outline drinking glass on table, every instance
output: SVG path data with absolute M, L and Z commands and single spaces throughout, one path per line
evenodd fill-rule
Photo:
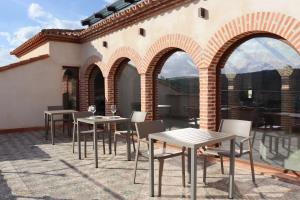
M 111 111 L 113 115 L 114 116 L 117 110 L 116 105 L 111 105 Z
M 93 113 L 93 117 L 95 114 L 96 110 L 96 106 L 95 105 L 91 105 L 88 110 L 88 111 Z

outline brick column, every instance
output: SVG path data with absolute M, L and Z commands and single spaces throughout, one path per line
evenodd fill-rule
M 153 101 L 154 97 L 154 92 L 153 88 L 155 84 L 153 82 L 153 78 L 151 73 L 146 73 L 148 74 L 140 74 L 141 78 L 141 111 L 143 111 L 147 112 L 147 120 L 153 120 L 154 118 L 154 107 L 153 109 L 154 103 Z
M 278 71 L 281 77 L 281 112 L 287 112 L 294 113 L 295 111 L 295 94 L 293 90 L 292 78 L 293 70 L 292 68 L 288 67 L 284 67 L 283 69 L 279 69 Z M 294 119 L 289 117 L 281 116 L 281 126 L 285 127 L 287 129 L 293 125 L 294 123 Z
M 104 83 L 105 91 L 105 114 L 107 115 L 111 115 L 111 105 L 115 105 L 116 104 L 115 99 L 115 93 L 114 89 L 115 89 L 114 77 L 112 76 L 107 76 L 109 77 L 104 77 L 104 79 L 105 85 Z
M 199 72 L 200 96 L 200 128 L 202 128 L 211 130 L 215 130 L 217 126 L 216 125 L 216 68 L 214 67 L 210 67 L 206 68 L 200 68 Z

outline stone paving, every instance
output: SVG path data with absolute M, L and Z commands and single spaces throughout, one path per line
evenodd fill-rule
M 43 132 L 36 131 L 28 133 L 4 134 L 0 135 L 0 200 L 13 199 L 47 199 L 51 200 L 72 199 L 81 199 L 85 200 L 92 199 L 106 200 L 115 199 L 127 199 L 134 200 L 149 199 L 153 200 L 158 199 L 189 199 L 189 187 L 183 188 L 181 185 L 181 174 L 180 161 L 176 159 L 168 160 L 165 164 L 164 169 L 162 193 L 162 197 L 156 197 L 152 198 L 148 197 L 148 163 L 146 158 L 142 158 L 139 164 L 139 169 L 137 175 L 137 184 L 133 184 L 133 173 L 134 161 L 126 161 L 125 144 L 121 142 L 118 148 L 117 156 L 107 154 L 103 155 L 101 144 L 99 141 L 99 169 L 94 168 L 93 152 L 91 143 L 89 143 L 87 159 L 77 160 L 77 154 L 72 154 L 72 148 L 70 139 L 65 136 L 58 135 L 56 139 L 56 145 L 52 146 L 43 138 Z M 256 175 L 257 185 L 252 184 L 250 172 L 248 169 L 236 169 L 235 190 L 235 199 L 277 199 L 300 200 L 300 187 L 299 185 L 281 181 L 270 176 Z M 206 187 L 202 182 L 202 162 L 199 157 L 198 172 L 198 199 L 227 199 L 227 194 L 228 180 L 227 175 L 220 174 L 220 168 L 219 164 L 211 164 L 208 168 L 208 178 Z M 158 163 L 155 163 L 156 170 Z M 157 184 L 155 190 L 157 194 Z

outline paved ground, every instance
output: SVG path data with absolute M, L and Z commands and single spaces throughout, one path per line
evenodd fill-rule
M 162 198 L 152 198 L 148 197 L 148 164 L 146 158 L 139 162 L 139 169 L 137 177 L 138 184 L 133 184 L 132 180 L 134 161 L 126 161 L 125 146 L 124 144 L 119 145 L 117 156 L 106 154 L 104 156 L 100 145 L 99 150 L 99 168 L 95 170 L 93 161 L 92 146 L 88 148 L 89 153 L 87 158 L 83 160 L 78 160 L 76 154 L 72 154 L 71 147 L 71 143 L 69 138 L 61 136 L 57 138 L 57 142 L 54 147 L 44 140 L 42 132 L 33 132 L 25 134 L 8 134 L 0 135 L 0 200 L 11 199 L 81 199 L 85 200 L 92 199 L 110 200 L 111 199 L 128 199 L 132 200 L 151 199 L 188 199 L 189 195 L 189 188 L 182 188 L 181 183 L 181 174 L 179 160 L 170 160 L 166 162 L 163 180 Z M 300 199 L 300 186 L 280 181 L 274 178 L 256 174 L 257 182 L 256 186 L 252 183 L 249 169 L 236 169 L 236 190 L 235 199 L 281 199 L 296 200 Z M 205 186 L 202 182 L 201 158 L 199 160 L 198 175 L 198 199 L 227 199 L 227 186 L 228 180 L 226 175 L 220 175 L 219 164 L 212 164 L 208 169 L 208 184 Z

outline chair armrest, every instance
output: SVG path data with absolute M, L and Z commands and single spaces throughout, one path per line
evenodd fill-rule
M 251 142 L 252 137 L 250 136 L 251 137 L 247 137 L 241 140 L 239 145 L 240 149 L 240 154 L 244 153 L 243 152 L 243 147 L 245 142 L 250 141 Z M 251 144 L 250 145 L 251 147 Z

